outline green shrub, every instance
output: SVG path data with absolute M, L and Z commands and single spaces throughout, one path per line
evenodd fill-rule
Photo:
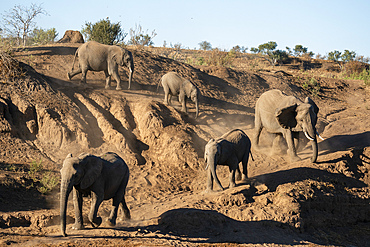
M 306 79 L 302 85 L 302 88 L 307 91 L 313 96 L 317 96 L 321 88 L 320 84 L 318 82 L 315 78 L 310 78 L 312 79 Z
M 35 28 L 32 33 L 31 35 L 31 39 L 30 40 L 32 44 L 44 44 L 53 43 L 58 34 L 55 28 L 52 28 L 47 30 Z
M 38 191 L 43 194 L 45 194 L 53 190 L 59 183 L 59 178 L 51 172 L 50 171 L 42 174 L 42 177 L 39 182 L 40 182 L 41 186 L 39 188 L 38 186 Z
M 370 86 L 370 70 L 364 69 L 362 72 L 358 73 L 354 73 L 347 77 L 344 78 L 347 79 L 362 80 L 364 82 L 365 86 Z
M 103 44 L 109 44 L 107 45 L 117 44 L 123 41 L 123 40 L 127 35 L 121 28 L 120 22 L 116 23 L 111 23 L 108 17 L 107 19 L 103 19 L 93 24 L 90 22 L 85 23 L 85 28 L 82 29 L 81 33 L 85 36 L 86 40 L 90 41 L 93 40 Z

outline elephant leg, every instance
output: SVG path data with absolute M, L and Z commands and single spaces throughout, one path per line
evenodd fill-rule
M 114 69 L 116 70 L 113 70 L 113 74 L 112 75 L 115 80 L 117 83 L 116 90 L 120 90 L 122 89 L 121 86 L 121 81 L 118 73 L 118 69 Z
M 86 75 L 88 70 L 87 67 L 84 67 L 80 69 L 82 70 L 81 74 L 82 72 L 81 83 L 86 83 Z
M 294 143 L 292 131 L 288 130 L 285 132 L 285 136 L 288 147 L 288 153 L 292 162 L 299 161 L 301 160 L 297 155 Z
M 238 165 L 236 169 L 235 177 L 237 181 L 240 181 L 242 178 L 242 174 L 240 170 L 239 165 Z
M 255 120 L 255 133 L 253 139 L 253 143 L 256 148 L 258 147 L 260 135 L 263 128 L 262 123 L 261 121 L 258 113 L 256 113 Z
M 77 190 L 74 187 L 73 192 L 73 198 L 75 214 L 75 223 L 73 227 L 73 229 L 80 230 L 84 228 L 83 226 L 82 207 L 83 202 L 82 193 Z
M 108 222 L 110 226 L 115 226 L 116 224 L 117 215 L 120 202 L 122 200 L 121 196 L 115 196 L 113 199 L 113 208 L 108 219 Z
M 121 199 L 120 205 L 122 209 L 123 213 L 122 218 L 123 221 L 123 215 L 124 215 L 126 219 L 131 219 L 130 211 L 127 205 L 125 200 L 125 196 L 123 196 L 122 201 Z
M 208 168 L 207 177 L 207 191 L 212 191 L 213 189 L 213 179 L 214 179 L 212 175 L 211 168 Z
M 109 75 L 108 71 L 104 71 L 106 79 L 106 82 L 105 89 L 109 89 L 110 87 L 111 80 L 111 76 Z
M 97 216 L 98 209 L 103 200 L 103 196 L 98 196 L 96 193 L 92 192 L 92 202 L 90 212 L 88 217 L 90 222 L 94 228 L 95 228 L 99 227 L 102 222 L 102 218 Z
M 240 169 L 236 167 L 238 165 L 230 165 L 229 168 L 230 173 L 229 176 L 229 188 L 234 188 L 236 186 L 235 179 L 235 174 L 237 169 Z
M 285 142 L 281 134 L 270 134 L 275 136 L 273 140 L 272 146 L 271 155 L 282 154 L 284 149 L 285 152 L 285 144 L 282 142 Z M 284 148 L 281 147 L 284 146 Z
M 77 70 L 73 70 L 72 68 L 72 71 L 67 73 L 67 76 L 70 81 L 75 75 L 76 75 L 80 73 L 82 73 L 82 71 L 80 67 L 79 66 Z
M 184 93 L 180 93 L 179 96 L 179 101 L 182 105 L 182 107 L 181 111 L 185 112 L 186 113 L 187 113 L 186 102 L 186 98 Z
M 298 151 L 299 147 L 299 132 L 292 132 L 294 143 L 295 150 Z
M 248 175 L 248 164 L 250 149 L 248 149 L 246 153 L 244 155 L 242 161 L 242 176 L 241 180 L 243 181 L 247 181 Z

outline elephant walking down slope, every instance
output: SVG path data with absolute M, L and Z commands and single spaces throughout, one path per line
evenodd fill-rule
M 288 151 L 291 161 L 297 161 L 301 159 L 297 156 L 296 147 L 298 146 L 299 132 L 304 132 L 305 135 L 311 142 L 313 153 L 311 160 L 312 162 L 316 162 L 318 154 L 317 141 L 316 134 L 322 139 L 317 132 L 316 127 L 319 109 L 312 99 L 307 97 L 304 102 L 293 96 L 288 96 L 282 93 L 280 90 L 275 89 L 263 93 L 257 101 L 255 108 L 255 133 L 253 141 L 253 145 L 257 147 L 262 129 L 265 128 L 267 132 L 277 135 L 274 141 L 273 148 L 276 143 L 277 137 L 282 135 L 286 140 L 288 147 Z
M 199 111 L 199 102 L 200 92 L 198 88 L 188 80 L 184 79 L 174 72 L 170 72 L 164 75 L 163 75 L 160 81 L 164 89 L 165 96 L 164 103 L 170 106 L 171 102 L 171 96 L 179 96 L 179 101 L 182 105 L 182 111 L 187 113 L 186 102 L 186 98 L 190 98 L 195 104 L 196 108 L 196 118 L 198 117 Z M 159 82 L 157 88 L 157 90 L 159 86 Z
M 208 167 L 207 184 L 207 190 L 213 190 L 213 179 L 215 180 L 217 185 L 223 190 L 223 188 L 217 176 L 216 171 L 216 165 L 225 165 L 229 166 L 230 173 L 229 178 L 229 188 L 235 187 L 235 174 L 237 170 L 239 179 L 240 179 L 240 174 L 239 163 L 242 162 L 242 180 L 245 182 L 248 176 L 247 169 L 249 156 L 251 147 L 251 143 L 249 138 L 243 131 L 238 129 L 234 129 L 226 133 L 220 137 L 215 139 L 212 139 L 206 144 L 205 149 L 204 159 L 207 164 L 206 171 Z
M 83 229 L 83 221 L 82 212 L 83 196 L 90 195 L 92 199 L 90 212 L 88 218 L 93 227 L 98 227 L 102 222 L 102 218 L 97 216 L 98 209 L 103 200 L 107 200 L 113 198 L 113 208 L 108 219 L 108 224 L 115 226 L 119 206 L 121 205 L 125 218 L 130 219 L 130 212 L 126 204 L 125 197 L 125 192 L 129 177 L 129 170 L 124 160 L 114 153 L 109 152 L 98 156 L 87 154 L 81 154 L 77 157 L 73 157 L 70 153 L 64 161 L 61 171 L 60 213 L 61 223 L 61 231 L 63 236 L 66 236 L 66 216 L 68 197 L 73 188 L 73 198 L 75 214 L 75 222 L 74 229 Z
M 82 73 L 81 83 L 86 83 L 86 75 L 88 70 L 93 71 L 104 71 L 106 78 L 106 84 L 105 88 L 107 89 L 110 87 L 111 75 L 115 79 L 117 83 L 116 90 L 121 90 L 121 80 L 119 76 L 118 69 L 118 65 L 122 66 L 126 65 L 129 69 L 129 82 L 128 89 L 130 89 L 134 69 L 133 56 L 131 52 L 120 47 L 115 45 L 109 45 L 101 44 L 97 42 L 93 41 L 89 41 L 78 48 L 75 55 L 71 71 L 66 74 L 69 80 L 74 76 L 80 73 Z M 79 58 L 79 64 L 78 68 L 74 71 L 74 65 L 77 55 Z

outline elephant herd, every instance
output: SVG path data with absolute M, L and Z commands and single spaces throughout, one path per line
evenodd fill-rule
M 317 141 L 316 135 L 322 139 L 316 130 L 317 116 L 319 109 L 312 99 L 307 97 L 304 102 L 293 96 L 289 96 L 275 89 L 263 93 L 256 102 L 255 111 L 255 132 L 252 142 L 246 134 L 240 129 L 231 130 L 218 138 L 212 139 L 205 145 L 204 159 L 207 165 L 207 190 L 213 190 L 213 180 L 221 190 L 224 190 L 216 174 L 216 165 L 227 165 L 230 171 L 229 180 L 229 187 L 235 187 L 235 177 L 245 182 L 249 176 L 247 170 L 249 155 L 253 159 L 251 148 L 252 143 L 257 151 L 262 128 L 275 137 L 272 143 L 273 149 L 279 144 L 283 137 L 288 145 L 288 153 L 291 161 L 298 161 L 297 150 L 299 138 L 299 132 L 303 132 L 311 142 L 313 153 L 311 161 L 316 162 L 318 154 Z M 120 205 L 125 218 L 130 219 L 130 213 L 125 200 L 125 192 L 129 177 L 129 169 L 124 160 L 115 153 L 108 152 L 98 156 L 84 153 L 74 158 L 70 153 L 64 161 L 61 171 L 61 182 L 60 205 L 61 227 L 62 236 L 66 236 L 66 215 L 68 196 L 73 191 L 73 198 L 75 213 L 75 220 L 74 229 L 83 229 L 82 204 L 82 196 L 91 195 L 92 199 L 91 209 L 88 218 L 93 227 L 98 227 L 102 222 L 102 218 L 97 216 L 98 209 L 103 200 L 113 199 L 113 208 L 107 222 L 113 227 L 116 223 L 118 209 Z M 110 87 L 111 75 L 117 82 L 117 90 L 121 89 L 117 66 L 127 65 L 130 71 L 128 88 L 130 89 L 134 69 L 132 53 L 118 46 L 104 45 L 91 41 L 80 46 L 76 51 L 71 71 L 67 73 L 68 79 L 82 72 L 82 82 L 86 83 L 86 74 L 88 70 L 97 71 L 104 71 L 106 78 L 106 88 Z M 171 96 L 178 96 L 182 107 L 182 111 L 187 112 L 185 100 L 189 97 L 196 105 L 196 118 L 199 113 L 199 103 L 200 91 L 194 84 L 173 72 L 169 72 L 162 77 L 160 81 L 164 89 L 165 95 L 164 104 L 171 104 Z M 79 57 L 79 68 L 75 71 L 73 67 L 77 56 Z M 239 168 L 240 161 L 242 165 L 242 173 Z

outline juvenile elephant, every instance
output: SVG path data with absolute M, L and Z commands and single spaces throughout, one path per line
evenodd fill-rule
M 238 129 L 234 129 L 226 133 L 220 137 L 216 139 L 212 139 L 206 144 L 205 149 L 204 159 L 207 164 L 206 171 L 208 168 L 207 183 L 207 190 L 213 190 L 213 179 L 215 180 L 217 185 L 223 190 L 223 188 L 217 176 L 216 171 L 216 165 L 225 165 L 229 166 L 230 173 L 229 178 L 229 188 L 235 187 L 235 174 L 237 170 L 239 179 L 240 179 L 240 174 L 239 163 L 242 162 L 242 180 L 245 182 L 248 176 L 247 169 L 248 162 L 251 146 L 251 142 L 247 135 L 243 131 Z
M 112 226 L 116 225 L 116 221 L 119 205 L 121 205 L 126 218 L 130 220 L 130 212 L 126 204 L 125 197 L 125 192 L 129 177 L 129 170 L 124 160 L 114 153 L 108 152 L 99 156 L 95 156 L 90 154 L 81 154 L 77 157 L 73 157 L 70 153 L 64 161 L 61 171 L 60 213 L 61 221 L 61 234 L 66 237 L 66 214 L 68 197 L 73 188 L 73 198 L 75 214 L 75 220 L 74 229 L 83 229 L 82 205 L 83 203 L 82 196 L 91 195 L 92 200 L 90 212 L 88 218 L 93 227 L 98 227 L 102 222 L 102 218 L 97 216 L 98 209 L 103 200 L 107 200 L 113 198 L 113 208 L 108 219 L 108 223 Z
M 130 89 L 134 69 L 133 56 L 131 52 L 120 47 L 115 45 L 109 45 L 101 44 L 97 42 L 93 41 L 89 41 L 78 48 L 75 54 L 73 63 L 71 71 L 66 74 L 69 80 L 74 76 L 80 73 L 82 73 L 81 83 L 86 83 L 86 74 L 88 70 L 93 71 L 104 71 L 106 78 L 106 84 L 105 88 L 107 89 L 110 87 L 111 75 L 115 79 L 117 83 L 116 90 L 121 90 L 121 85 L 120 87 L 121 81 L 118 72 L 118 65 L 122 66 L 126 65 L 129 69 L 129 84 L 128 89 Z M 79 58 L 79 65 L 77 70 L 74 70 L 74 65 L 77 55 Z
M 299 136 L 299 132 L 303 131 L 305 135 L 311 142 L 313 153 L 311 160 L 312 162 L 316 162 L 318 154 L 317 142 L 316 135 L 317 135 L 322 139 L 316 131 L 317 116 L 319 109 L 312 99 L 307 97 L 304 102 L 293 96 L 288 96 L 284 94 L 279 90 L 274 89 L 263 93 L 257 101 L 255 108 L 255 134 L 253 144 L 257 147 L 262 129 L 265 128 L 270 133 L 277 135 L 273 144 L 273 148 L 281 135 L 285 138 L 288 146 L 288 153 L 292 161 L 296 161 L 300 160 L 296 152 L 296 147 L 298 146 Z
M 198 117 L 199 111 L 199 102 L 200 92 L 198 88 L 188 80 L 184 79 L 174 72 L 170 72 L 164 75 L 163 75 L 160 81 L 164 89 L 165 96 L 164 103 L 170 105 L 171 103 L 171 96 L 179 96 L 179 101 L 182 105 L 182 111 L 187 113 L 186 102 L 186 98 L 190 98 L 195 104 L 196 108 L 196 118 Z M 157 88 L 157 90 L 159 86 L 159 82 Z

